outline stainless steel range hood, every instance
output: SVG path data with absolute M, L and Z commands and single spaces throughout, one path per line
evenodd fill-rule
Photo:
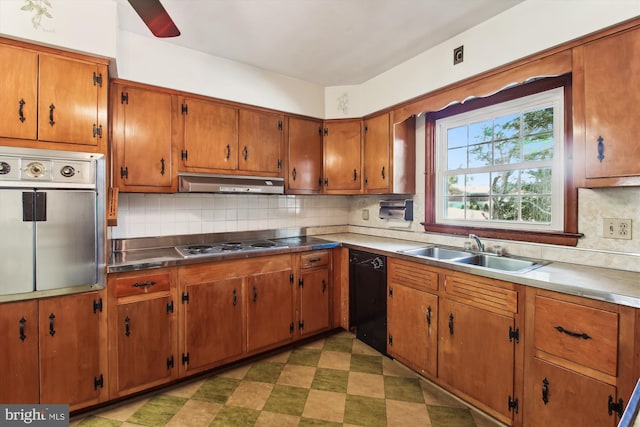
M 264 177 L 229 175 L 221 175 L 190 173 L 179 174 L 179 192 L 223 193 L 266 194 L 284 194 L 284 178 L 279 178 Z

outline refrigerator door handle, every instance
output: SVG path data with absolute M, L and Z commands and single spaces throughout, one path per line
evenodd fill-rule
M 47 221 L 47 192 L 35 192 L 35 221 L 43 221 L 41 222 Z
M 34 213 L 35 209 L 34 202 L 34 191 L 28 192 L 22 192 L 22 209 L 23 215 L 22 222 L 33 222 L 35 217 Z

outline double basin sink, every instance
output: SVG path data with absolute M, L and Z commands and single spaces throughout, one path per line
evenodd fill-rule
M 437 246 L 429 246 L 412 249 L 397 251 L 400 253 L 425 258 L 453 262 L 453 263 L 469 265 L 499 271 L 514 273 L 523 273 L 542 266 L 549 262 L 525 258 L 509 256 L 503 256 L 487 253 L 478 253 Z

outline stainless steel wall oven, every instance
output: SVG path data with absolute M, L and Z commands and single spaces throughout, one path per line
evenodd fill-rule
M 6 147 L 0 147 L 0 296 L 36 292 L 47 294 L 78 290 L 80 286 L 89 289 L 104 285 L 104 223 L 105 207 L 104 192 L 105 162 L 102 154 Z

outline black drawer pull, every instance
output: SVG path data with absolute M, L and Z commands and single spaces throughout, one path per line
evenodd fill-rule
M 130 330 L 130 319 L 128 316 L 124 319 L 125 325 L 125 336 L 129 337 L 131 333 Z
M 49 333 L 52 337 L 54 336 L 56 332 L 54 326 L 55 315 L 52 312 L 49 317 L 50 322 L 49 325 Z
M 572 337 L 579 338 L 581 338 L 585 340 L 591 339 L 591 338 L 588 334 L 584 333 L 578 333 L 567 330 L 560 326 L 556 326 L 555 329 L 562 333 L 566 334 Z
M 147 282 L 139 283 L 137 282 L 132 285 L 132 286 L 136 288 L 143 287 L 150 287 L 155 285 L 157 283 L 154 281 L 149 281 Z
M 20 340 L 24 341 L 26 339 L 25 330 L 26 319 L 23 317 L 22 317 L 19 322 L 20 326 L 19 327 L 19 336 Z
M 321 261 L 321 258 L 312 258 L 307 261 L 310 263 L 315 263 Z

